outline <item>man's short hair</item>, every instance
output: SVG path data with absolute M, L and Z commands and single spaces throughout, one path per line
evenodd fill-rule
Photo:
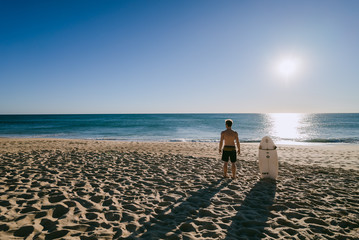
M 231 127 L 233 123 L 234 122 L 230 119 L 227 119 L 226 118 L 225 123 L 228 127 Z

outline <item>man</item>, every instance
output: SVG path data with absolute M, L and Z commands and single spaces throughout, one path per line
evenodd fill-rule
M 236 141 L 238 156 L 240 153 L 240 144 L 237 132 L 231 129 L 233 122 L 230 118 L 225 121 L 226 126 L 226 130 L 221 132 L 221 137 L 219 147 L 219 153 L 221 153 L 222 151 L 222 160 L 224 161 L 223 173 L 225 178 L 230 178 L 227 174 L 228 164 L 228 160 L 230 160 L 231 161 L 232 179 L 236 179 L 236 165 L 235 163 L 237 159 L 236 156 L 236 148 L 235 143 Z M 222 150 L 223 142 L 224 142 L 223 153 Z

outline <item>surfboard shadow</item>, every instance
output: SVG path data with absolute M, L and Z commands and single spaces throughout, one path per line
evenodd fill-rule
M 270 214 L 269 207 L 273 205 L 274 200 L 276 191 L 276 184 L 275 180 L 265 179 L 258 181 L 246 196 L 236 215 L 232 218 L 232 222 L 228 229 L 227 233 L 226 240 L 235 239 L 261 239 L 265 237 L 264 232 L 265 232 L 264 228 L 268 226 L 267 221 Z
M 183 232 L 194 231 L 191 228 L 191 224 L 195 218 L 198 214 L 198 210 L 208 207 L 211 203 L 211 200 L 215 194 L 217 194 L 223 188 L 229 184 L 227 181 L 221 179 L 206 187 L 200 189 L 178 205 L 174 207 L 175 203 L 169 207 L 159 213 L 155 217 L 155 221 L 150 224 L 146 224 L 140 229 L 131 235 L 128 239 L 164 239 L 169 238 L 165 235 L 173 231 L 175 235 L 179 235 Z M 142 234 L 141 233 L 145 232 L 142 236 L 138 237 L 134 237 L 138 234 Z

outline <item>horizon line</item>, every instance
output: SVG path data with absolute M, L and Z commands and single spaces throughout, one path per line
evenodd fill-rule
M 359 112 L 132 112 L 134 113 L 129 112 L 125 112 L 123 113 L 0 113 L 0 116 L 9 115 L 119 115 L 123 114 L 124 115 L 139 115 L 144 114 L 142 115 L 156 114 L 160 115 L 161 114 L 355 114 L 359 113 Z

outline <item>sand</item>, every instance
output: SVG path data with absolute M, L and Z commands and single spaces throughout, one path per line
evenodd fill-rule
M 334 145 L 300 146 L 280 145 L 278 149 L 280 167 L 278 181 L 260 180 L 257 161 L 258 144 L 242 144 L 242 152 L 238 162 L 238 180 L 222 179 L 222 162 L 220 161 L 216 143 L 175 143 L 42 139 L 0 139 L 0 239 L 281 239 L 359 239 L 359 145 Z

